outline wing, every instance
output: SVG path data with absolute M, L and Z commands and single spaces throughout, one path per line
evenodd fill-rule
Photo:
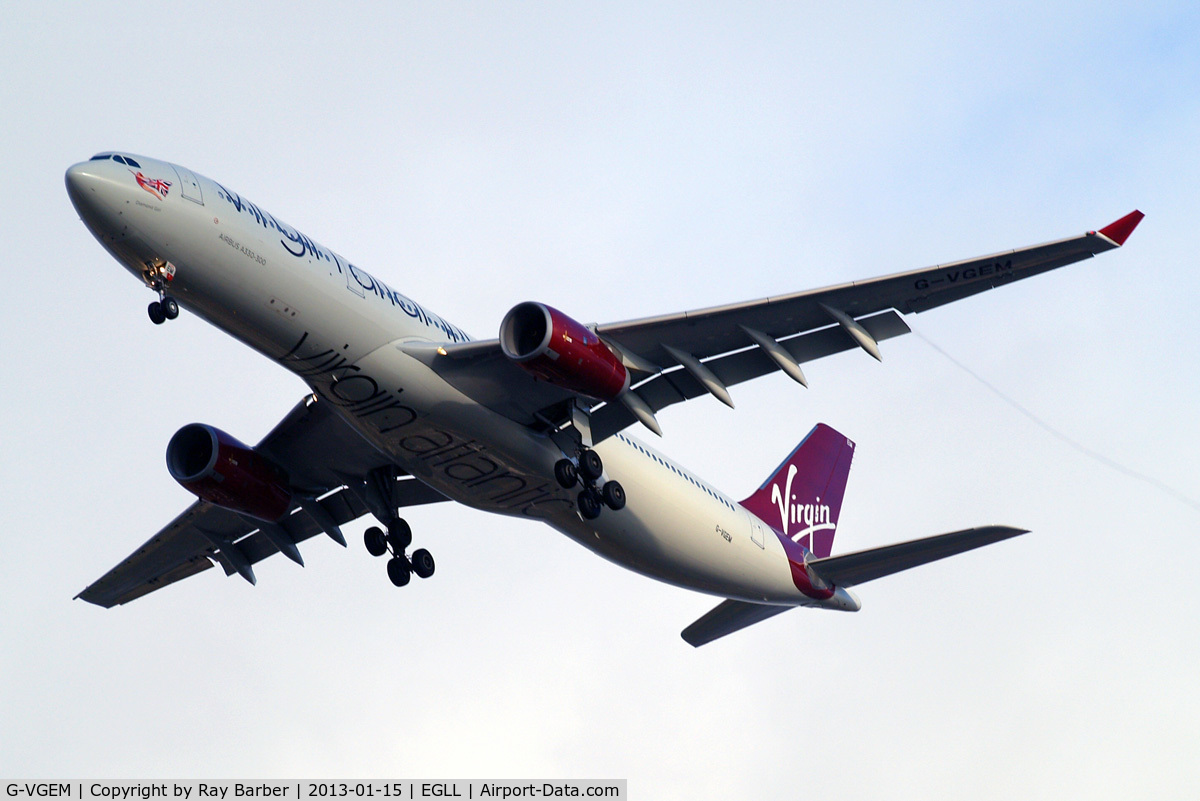
M 900 314 L 917 313 L 1082 260 L 1121 246 L 1144 216 L 1137 210 L 1104 228 L 1062 240 L 868 280 L 712 308 L 596 326 L 594 330 L 641 380 L 632 389 L 651 412 L 709 392 L 720 398 L 725 387 L 780 369 L 804 384 L 800 363 L 860 346 L 879 359 L 878 342 L 910 332 Z M 545 409 L 577 397 L 573 392 L 533 378 L 502 354 L 497 339 L 458 345 L 408 344 L 405 352 L 420 359 L 468 396 L 510 418 L 534 427 L 545 421 Z M 592 408 L 592 436 L 598 441 L 638 420 L 628 403 L 608 403 Z
M 204 501 L 194 503 L 127 558 L 75 597 L 107 608 L 123 604 L 220 563 L 227 575 L 238 573 L 254 584 L 252 565 L 281 550 L 301 563 L 296 544 L 323 532 L 345 545 L 339 526 L 369 512 L 365 501 L 350 486 L 381 468 L 392 469 L 391 462 L 344 423 L 328 405 L 309 397 L 297 405 L 255 448 L 287 471 L 292 484 L 299 490 L 289 514 L 272 526 Z M 391 491 L 396 508 L 446 500 L 441 494 L 410 477 L 397 474 Z

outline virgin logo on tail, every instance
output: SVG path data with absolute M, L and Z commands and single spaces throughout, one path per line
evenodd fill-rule
M 837 522 L 854 453 L 854 444 L 829 426 L 819 423 L 753 494 L 741 503 L 750 512 L 779 532 L 785 547 L 810 551 L 818 557 L 829 556 L 836 531 Z
M 805 537 L 811 537 L 816 531 L 835 530 L 836 524 L 831 521 L 831 511 L 829 506 L 820 502 L 820 497 L 816 498 L 814 503 L 796 504 L 796 498 L 791 492 L 793 480 L 797 473 L 797 467 L 793 464 L 788 466 L 785 486 L 782 492 L 778 483 L 773 483 L 771 490 L 771 501 L 777 505 L 782 523 L 780 530 L 794 542 L 798 542 Z M 790 533 L 791 524 L 806 526 L 794 534 Z

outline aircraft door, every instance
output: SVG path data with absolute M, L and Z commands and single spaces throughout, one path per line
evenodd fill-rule
M 345 265 L 345 274 L 347 285 L 347 289 L 354 293 L 360 297 L 365 297 L 365 288 L 357 273 L 358 272 L 353 265 L 348 262 Z
M 193 173 L 186 169 L 177 165 L 171 165 L 176 173 L 180 180 L 180 192 L 183 197 L 202 206 L 204 205 L 201 188 Z
M 365 293 L 364 288 L 352 273 L 353 267 L 348 261 L 344 261 L 334 252 L 333 258 L 339 272 L 343 275 L 346 282 L 346 288 L 360 297 L 365 297 Z
M 764 549 L 765 537 L 765 526 L 756 516 L 750 514 L 752 525 L 751 536 L 752 540 L 760 549 Z

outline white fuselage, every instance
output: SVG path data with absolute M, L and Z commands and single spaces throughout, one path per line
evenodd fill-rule
M 565 455 L 553 441 L 473 401 L 400 347 L 413 342 L 450 343 L 468 339 L 462 331 L 217 183 L 165 162 L 134 156 L 137 168 L 109 159 L 84 162 L 67 171 L 68 190 L 90 230 L 123 265 L 143 279 L 148 264 L 168 262 L 175 268 L 168 292 L 181 305 L 296 373 L 352 426 L 404 470 L 454 500 L 490 512 L 538 518 L 595 552 L 634 571 L 680 586 L 739 600 L 794 605 L 843 606 L 839 596 L 825 603 L 803 595 L 793 581 L 791 565 L 776 534 L 736 502 L 633 438 L 618 434 L 596 445 L 608 477 L 618 478 L 627 491 L 627 507 L 586 521 L 576 511 L 574 493 L 561 488 L 553 478 L 553 464 Z M 155 190 L 154 178 L 172 182 L 165 194 Z

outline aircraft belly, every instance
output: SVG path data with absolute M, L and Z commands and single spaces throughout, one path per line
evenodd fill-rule
M 420 362 L 389 343 L 351 365 L 342 365 L 307 376 L 307 380 L 322 399 L 333 404 L 344 418 L 404 470 L 458 502 L 487 511 L 540 518 L 574 512 L 574 494 L 562 489 L 553 478 L 553 465 L 564 453 L 548 438 L 534 434 L 529 429 L 469 400 Z

